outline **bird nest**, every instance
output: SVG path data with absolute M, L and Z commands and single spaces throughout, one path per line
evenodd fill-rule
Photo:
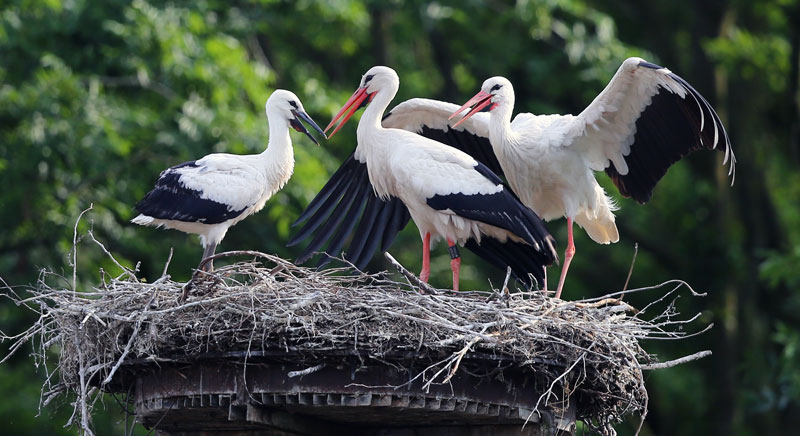
M 257 260 L 226 266 L 193 279 L 187 299 L 179 298 L 188 284 L 172 281 L 167 274 L 148 284 L 128 269 L 114 279 L 101 270 L 102 281 L 91 290 L 55 286 L 46 272 L 25 298 L 8 289 L 14 302 L 35 312 L 40 319 L 25 332 L 3 340 L 11 342 L 9 356 L 31 341 L 37 364 L 47 372 L 42 392 L 43 406 L 64 393 L 75 399 L 72 422 L 91 435 L 91 408 L 103 393 L 129 393 L 124 376 L 143 366 L 203 355 L 236 352 L 244 359 L 268 352 L 284 353 L 281 358 L 314 370 L 322 364 L 353 359 L 404 368 L 427 389 L 448 382 L 463 370 L 478 373 L 475 356 L 489 356 L 494 366 L 480 376 L 501 380 L 506 369 L 522 370 L 531 376 L 537 397 L 536 408 L 562 408 L 571 402 L 580 421 L 602 433 L 614 433 L 613 426 L 631 413 L 646 414 L 647 398 L 642 370 L 666 367 L 709 354 L 705 353 L 661 364 L 641 347 L 641 340 L 687 337 L 682 327 L 698 317 L 680 321 L 671 300 L 682 289 L 699 296 L 682 282 L 669 282 L 659 287 L 629 290 L 622 293 L 661 291 L 651 305 L 637 311 L 619 299 L 621 293 L 577 301 L 555 300 L 538 291 L 509 293 L 506 287 L 483 292 L 421 291 L 415 284 L 393 280 L 386 273 L 368 274 L 345 268 L 318 270 L 300 267 L 278 257 L 255 252 Z M 57 366 L 47 361 L 56 353 Z

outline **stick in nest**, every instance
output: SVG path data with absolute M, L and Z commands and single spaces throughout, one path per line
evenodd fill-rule
M 420 279 L 415 275 L 409 271 L 401 264 L 400 264 L 388 251 L 384 253 L 385 258 L 389 261 L 391 265 L 422 292 L 431 293 L 436 293 L 436 289 Z
M 624 285 L 622 289 L 623 292 L 627 290 L 630 279 L 632 275 L 636 260 L 638 253 L 638 241 L 634 246 L 634 252 L 629 270 Z M 624 298 L 624 294 L 620 296 L 620 301 Z
M 250 250 L 234 250 L 215 254 L 202 259 L 200 263 L 197 267 L 191 279 L 183 287 L 179 302 L 184 302 L 188 296 L 188 294 L 192 289 L 197 287 L 200 282 L 210 282 L 209 289 L 220 283 L 220 277 L 212 272 L 203 271 L 203 267 L 210 262 L 218 258 L 237 256 L 251 256 L 269 259 L 273 259 L 276 257 L 262 252 Z M 272 276 L 284 268 L 282 265 L 279 265 L 269 272 Z M 172 258 L 172 250 L 169 257 Z M 164 274 L 166 275 L 166 268 Z

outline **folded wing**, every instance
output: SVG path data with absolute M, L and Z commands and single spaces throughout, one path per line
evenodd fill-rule
M 189 161 L 162 171 L 153 189 L 134 206 L 139 213 L 152 218 L 209 224 L 218 224 L 237 217 L 258 201 L 261 194 L 250 189 L 239 189 L 244 181 L 253 180 L 258 183 L 259 174 L 244 167 L 228 168 L 221 170 L 205 159 L 197 161 Z

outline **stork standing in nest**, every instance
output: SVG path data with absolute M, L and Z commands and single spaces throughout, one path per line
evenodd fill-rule
M 479 255 L 497 265 L 510 265 L 519 279 L 530 282 L 529 273 L 541 282 L 544 265 L 552 263 L 556 257 L 552 239 L 537 216 L 520 202 L 487 167 L 465 153 L 409 131 L 381 126 L 381 121 L 385 110 L 398 91 L 399 79 L 395 71 L 388 67 L 378 66 L 372 68 L 364 75 L 358 88 L 327 127 L 326 132 L 341 118 L 341 122 L 331 134 L 335 134 L 360 107 L 368 105 L 358 125 L 357 132 L 358 145 L 353 155 L 332 178 L 298 221 L 313 215 L 311 222 L 289 244 L 297 243 L 319 227 L 325 216 L 331 215 L 305 252 L 313 251 L 339 229 L 333 244 L 340 245 L 353 227 L 362 203 L 367 202 L 359 228 L 356 232 L 348 257 L 356 259 L 356 266 L 364 260 L 362 253 L 372 253 L 380 241 L 385 250 L 396 234 L 407 223 L 409 214 L 417 225 L 423 242 L 423 266 L 420 278 L 426 282 L 430 274 L 430 246 L 440 239 L 446 240 L 450 250 L 454 290 L 458 290 L 460 265 L 458 246 L 465 244 Z
M 717 149 L 725 152 L 724 164 L 730 160 L 729 176 L 734 174 L 735 159 L 727 133 L 719 117 L 706 99 L 687 82 L 667 69 L 638 58 L 626 59 L 604 90 L 578 115 L 536 115 L 521 112 L 511 121 L 515 97 L 512 84 L 504 77 L 493 77 L 483 83 L 481 91 L 459 108 L 452 104 L 427 100 L 409 101 L 391 111 L 404 128 L 421 131 L 427 136 L 459 148 L 465 148 L 479 160 L 485 159 L 498 174 L 503 174 L 522 202 L 545 220 L 567 217 L 568 243 L 555 298 L 560 297 L 568 269 L 575 252 L 572 225 L 576 221 L 594 241 L 603 244 L 617 242 L 619 237 L 613 212 L 616 206 L 595 179 L 594 171 L 605 170 L 622 195 L 644 204 L 650 199 L 655 186 L 672 164 L 694 151 L 702 149 Z M 468 108 L 468 113 L 452 126 L 447 122 Z
M 293 173 L 294 157 L 289 127 L 307 135 L 315 144 L 320 145 L 300 121 L 305 122 L 324 136 L 322 129 L 308 116 L 297 96 L 289 91 L 276 89 L 266 102 L 265 109 L 270 131 L 268 147 L 261 154 L 239 155 L 219 153 L 210 154 L 200 159 L 180 164 L 162 171 L 154 187 L 135 207 L 140 214 L 131 220 L 136 224 L 170 228 L 198 235 L 204 248 L 203 259 L 213 255 L 217 246 L 221 242 L 229 228 L 245 218 L 261 210 L 268 199 L 285 185 Z M 205 271 L 213 270 L 213 263 L 209 261 L 202 266 Z

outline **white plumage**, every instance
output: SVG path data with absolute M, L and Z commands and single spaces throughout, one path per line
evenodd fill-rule
M 725 163 L 730 159 L 732 175 L 735 161 L 727 134 L 715 111 L 701 95 L 683 79 L 668 70 L 638 58 L 630 58 L 623 63 L 608 85 L 580 115 L 537 115 L 522 113 L 512 119 L 514 96 L 512 84 L 503 77 L 493 77 L 484 82 L 480 92 L 461 107 L 448 103 L 422 99 L 409 100 L 395 107 L 384 121 L 384 125 L 414 131 L 463 150 L 485 163 L 498 174 L 504 173 L 509 183 L 522 202 L 547 221 L 565 216 L 568 221 L 568 246 L 556 295 L 560 296 L 567 270 L 574 252 L 572 225 L 573 220 L 583 227 L 594 241 L 605 244 L 617 242 L 619 237 L 613 212 L 617 207 L 595 180 L 594 171 L 606 170 L 623 195 L 632 197 L 641 203 L 648 201 L 655 185 L 671 164 L 693 151 L 704 148 L 725 150 Z M 469 108 L 470 112 L 457 122 L 449 123 L 449 119 Z
M 524 204 L 530 207 L 545 221 L 566 216 L 577 217 L 578 223 L 599 243 L 617 242 L 618 237 L 612 211 L 616 209 L 614 203 L 597 183 L 592 173 L 580 161 L 577 150 L 561 150 L 567 127 L 566 119 L 571 116 L 519 114 L 509 127 L 512 132 L 525 132 L 527 138 L 542 136 L 542 143 L 531 145 L 517 138 L 512 139 L 514 146 L 505 147 L 501 146 L 487 150 L 490 155 L 486 160 L 496 159 L 496 166 L 484 161 L 493 170 L 500 174 L 505 173 L 508 183 Z M 422 128 L 439 130 L 450 134 L 448 138 L 438 139 L 452 146 L 461 146 L 469 135 L 488 139 L 492 136 L 490 132 L 490 114 L 485 112 L 474 114 L 454 128 L 446 118 L 459 109 L 456 104 L 424 99 L 412 99 L 397 106 L 384 121 L 384 125 L 423 133 L 432 136 L 430 132 L 422 132 Z M 479 155 L 481 146 L 491 147 L 487 140 L 485 145 L 477 143 L 464 151 L 472 155 Z M 457 144 L 455 137 L 459 137 L 461 144 Z M 571 193 L 565 199 L 564 193 Z
M 305 112 L 297 96 L 287 90 L 275 90 L 266 102 L 265 109 L 270 131 L 268 147 L 261 154 L 247 155 L 216 153 L 169 168 L 161 173 L 155 187 L 135 207 L 141 214 L 131 220 L 136 224 L 170 228 L 199 235 L 204 249 L 204 258 L 212 255 L 230 227 L 262 209 L 269 198 L 284 186 L 291 176 L 294 168 L 294 157 L 289 130 L 290 126 L 306 134 L 316 143 L 300 121 L 305 121 L 322 134 L 322 131 Z M 206 266 L 211 269 L 211 261 Z
M 537 217 L 506 191 L 498 177 L 473 158 L 465 153 L 409 131 L 383 127 L 380 122 L 384 111 L 398 90 L 399 80 L 394 70 L 387 67 L 373 67 L 363 77 L 359 88 L 332 121 L 326 130 L 331 128 L 340 117 L 345 116 L 331 137 L 362 104 L 369 104 L 360 121 L 357 129 L 358 145 L 354 154 L 355 159 L 366 164 L 371 185 L 378 197 L 386 202 L 394 197 L 399 198 L 406 207 L 417 226 L 424 242 L 422 279 L 427 280 L 429 272 L 428 253 L 431 241 L 446 239 L 450 247 L 472 240 L 480 245 L 482 236 L 489 236 L 502 243 L 510 239 L 515 243 L 528 244 L 530 256 L 550 264 L 555 257 L 550 237 Z M 454 289 L 458 288 L 458 269 L 460 260 L 451 248 Z

